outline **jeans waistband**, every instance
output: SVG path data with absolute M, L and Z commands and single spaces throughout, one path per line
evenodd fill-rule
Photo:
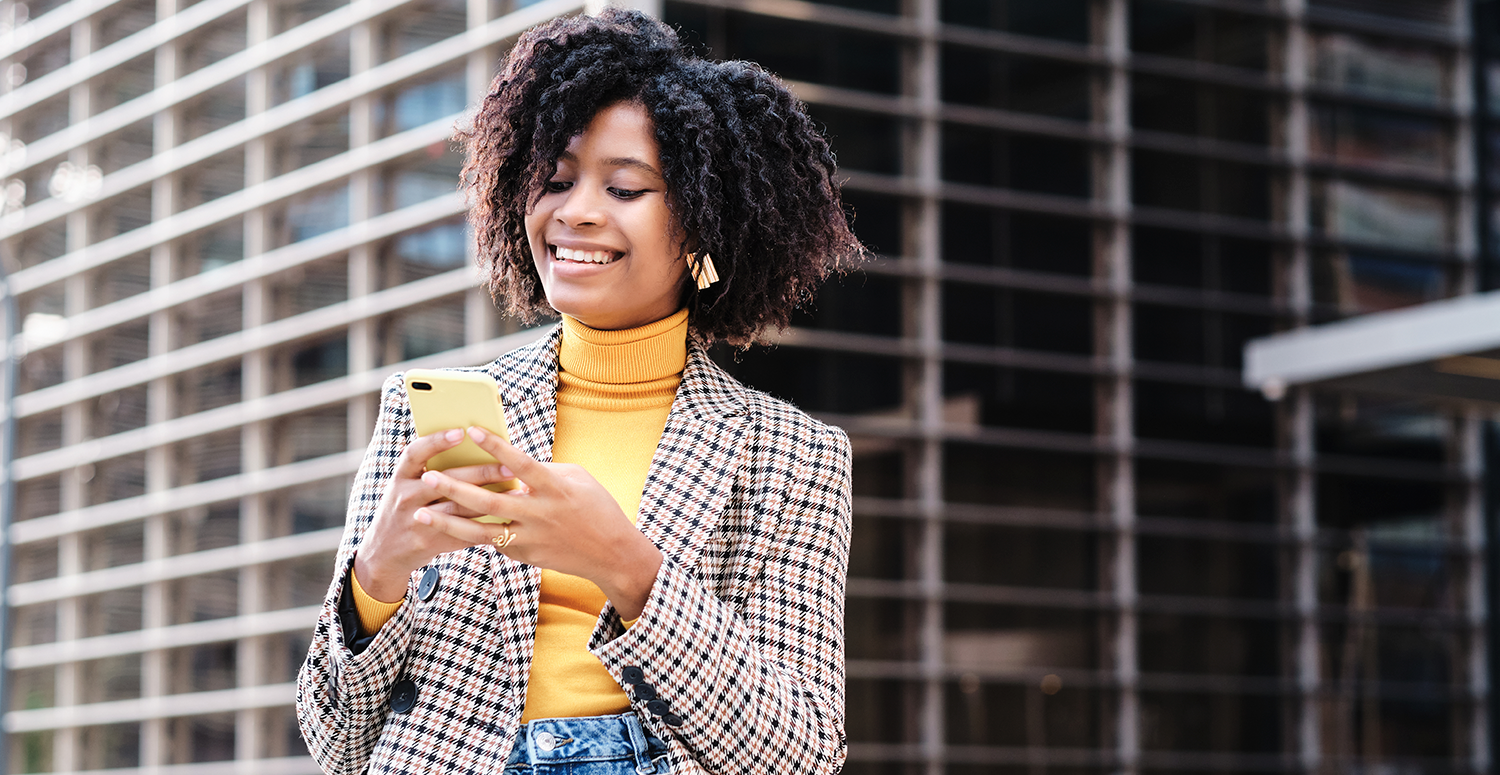
M 637 716 L 633 712 L 616 715 L 544 719 L 534 720 L 520 727 L 506 767 L 523 764 L 532 766 L 561 764 L 567 762 L 612 761 L 632 761 L 636 772 L 645 775 L 666 773 L 665 761 L 656 762 L 667 753 L 665 744 L 653 738 L 648 738 Z

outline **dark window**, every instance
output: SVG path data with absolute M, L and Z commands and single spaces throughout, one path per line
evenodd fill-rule
M 900 256 L 904 248 L 902 233 L 902 200 L 896 197 L 848 189 L 841 192 L 845 211 L 850 218 L 850 224 L 857 237 L 873 252 L 889 256 Z
M 1235 618 L 1224 616 L 1143 613 L 1138 621 L 1140 668 L 1146 672 L 1185 674 L 1249 675 L 1271 677 L 1280 676 L 1282 669 L 1282 636 L 1280 623 L 1274 620 Z
M 793 325 L 813 328 L 897 337 L 901 335 L 902 281 L 896 278 L 860 273 L 849 275 L 832 277 L 822 285 L 814 302 L 794 316 Z
M 1047 137 L 1007 133 L 956 125 L 944 125 L 942 173 L 944 179 L 955 182 L 1014 189 L 1028 192 L 1086 198 L 1091 194 L 1090 149 L 1088 143 Z
M 1135 52 L 1259 70 L 1266 69 L 1271 46 L 1270 20 L 1262 17 L 1239 14 L 1161 0 L 1134 0 L 1129 8 L 1130 47 Z
M 1098 565 L 1095 534 L 1087 532 L 949 522 L 944 529 L 945 580 L 949 582 L 1009 586 L 1090 589 L 1098 583 L 1095 572 Z
M 1271 318 L 1263 316 L 1140 303 L 1134 306 L 1133 338 L 1136 357 L 1142 360 L 1191 364 L 1236 369 L 1240 368 L 1244 346 L 1249 340 L 1272 333 Z
M 942 213 L 943 259 L 952 263 L 986 265 L 1089 277 L 1092 271 L 1093 231 L 1091 222 L 1072 218 L 1048 216 L 945 202 Z
M 1212 139 L 1262 145 L 1268 143 L 1271 118 L 1270 101 L 1263 92 L 1152 75 L 1134 74 L 1131 85 L 1131 119 L 1134 126 L 1140 129 L 1199 136 Z
M 947 44 L 942 50 L 941 71 L 941 98 L 944 102 L 985 107 L 1084 121 L 1089 120 L 1091 99 L 1091 75 L 1089 66 L 1056 60 L 1008 55 L 996 52 Z
M 1233 216 L 1261 220 L 1269 220 L 1271 175 L 1269 170 L 1261 166 L 1137 149 L 1132 154 L 1132 194 L 1134 203 L 1147 206 Z
M 740 354 L 723 347 L 718 360 L 732 375 L 749 385 L 791 402 L 805 411 L 853 414 L 894 410 L 901 405 L 901 361 L 895 358 L 788 348 L 753 348 Z
M 1281 733 L 1285 722 L 1281 716 L 1285 701 L 1280 696 L 1144 691 L 1141 695 L 1142 747 L 1148 750 L 1200 751 L 1280 754 L 1282 750 Z
M 1273 524 L 1276 520 L 1277 488 L 1275 478 L 1270 471 L 1252 468 L 1138 458 L 1134 465 L 1137 512 L 1144 518 L 1155 517 L 1224 520 Z
M 944 445 L 944 496 L 947 501 L 1008 506 L 1021 506 L 1089 511 L 1095 507 L 1096 472 L 1093 457 L 1088 455 L 1030 450 L 1004 449 L 964 443 L 951 442 Z
M 1137 539 L 1137 570 L 1139 590 L 1143 595 L 1198 596 L 1275 600 L 1278 593 L 1277 552 L 1273 545 L 1141 534 Z
M 812 119 L 822 126 L 841 169 L 854 169 L 893 175 L 900 174 L 902 169 L 902 129 L 900 120 L 887 115 L 822 106 L 812 106 L 809 110 Z
M 951 342 L 1084 354 L 1092 354 L 1093 308 L 1091 298 L 945 282 L 943 290 L 943 339 Z
M 951 424 L 969 424 L 1089 433 L 1094 430 L 1095 389 L 1092 377 L 1081 375 L 947 362 L 942 373 L 945 402 L 945 420 Z
M 1136 225 L 1132 231 L 1132 251 L 1131 264 L 1135 282 L 1267 296 L 1274 294 L 1272 245 L 1259 241 Z
M 1080 43 L 1089 43 L 1090 17 L 1090 5 L 1087 0 L 1049 0 L 1045 2 L 1030 0 L 940 0 L 940 18 L 944 23 L 989 29 L 1036 37 L 1050 38 Z
M 1275 444 L 1275 420 L 1273 405 L 1256 392 L 1233 388 L 1216 388 L 1143 380 L 1136 380 L 1134 395 L 1134 418 L 1137 435 L 1144 438 L 1269 447 Z

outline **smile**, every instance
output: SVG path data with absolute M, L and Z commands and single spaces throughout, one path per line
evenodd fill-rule
M 583 263 L 607 264 L 620 258 L 624 253 L 608 251 L 590 251 L 578 250 L 557 246 L 549 246 L 556 260 Z

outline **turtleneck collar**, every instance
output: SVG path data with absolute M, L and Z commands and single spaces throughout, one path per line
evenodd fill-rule
M 687 310 L 683 309 L 661 320 L 632 329 L 609 331 L 593 329 L 569 316 L 563 316 L 563 332 L 558 352 L 559 378 L 557 399 L 560 404 L 610 411 L 628 411 L 672 404 L 687 358 Z

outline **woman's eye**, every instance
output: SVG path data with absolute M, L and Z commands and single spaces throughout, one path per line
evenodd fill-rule
M 572 184 L 567 181 L 548 181 L 544 186 L 545 191 L 549 193 L 558 193 L 567 190 Z
M 635 190 L 631 190 L 616 188 L 610 188 L 609 190 L 615 197 L 628 200 L 636 198 L 647 192 L 647 189 Z

